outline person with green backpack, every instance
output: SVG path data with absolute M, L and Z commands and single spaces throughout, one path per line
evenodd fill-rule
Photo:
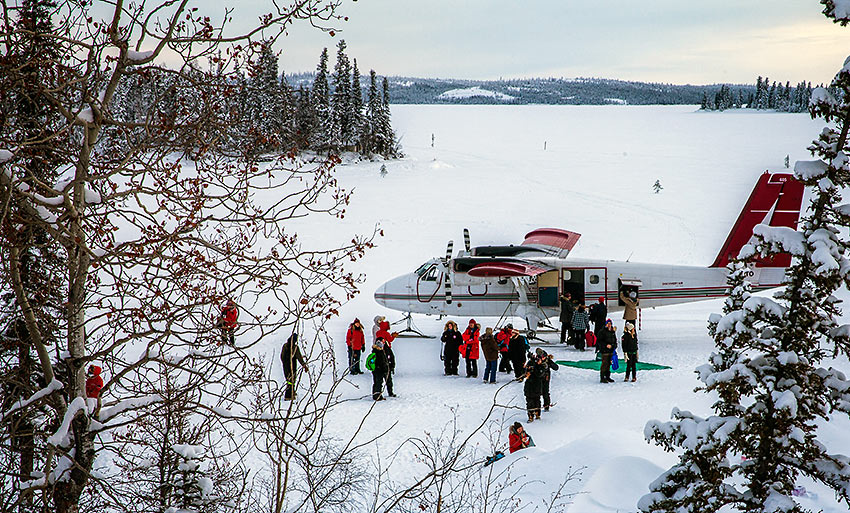
M 373 375 L 373 381 L 372 396 L 374 401 L 378 401 L 385 400 L 382 394 L 385 379 L 389 370 L 389 366 L 386 354 L 384 350 L 384 338 L 378 337 L 372 347 L 373 351 L 367 358 L 366 363 L 367 369 L 371 371 Z

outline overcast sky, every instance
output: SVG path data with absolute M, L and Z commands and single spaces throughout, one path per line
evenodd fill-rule
M 356 57 L 364 75 L 371 67 L 381 75 L 481 79 L 528 77 L 598 77 L 661 82 L 702 84 L 723 82 L 751 83 L 758 74 L 784 81 L 810 80 L 816 83 L 829 81 L 850 52 L 850 27 L 840 28 L 822 15 L 818 0 L 361 0 L 344 2 L 340 12 L 349 17 L 334 38 L 303 24 L 292 29 L 278 44 L 283 72 L 314 71 L 322 47 L 334 48 L 339 38 L 347 40 L 349 57 Z M 242 7 L 259 4 L 260 0 L 241 0 Z

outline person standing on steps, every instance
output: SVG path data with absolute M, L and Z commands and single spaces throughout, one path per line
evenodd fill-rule
M 613 353 L 617 346 L 616 328 L 611 320 L 607 318 L 605 327 L 600 334 L 597 344 L 601 358 L 600 373 L 600 383 L 612 383 L 610 370 Z
M 462 351 L 466 364 L 466 378 L 478 377 L 477 360 L 479 359 L 480 329 L 480 325 L 476 323 L 474 319 L 470 319 L 467 329 L 462 333 L 463 342 Z
M 525 337 L 521 336 L 517 330 L 512 330 L 509 342 L 509 348 L 508 352 L 515 376 L 516 380 L 523 376 L 526 359 L 526 353 L 530 347 Z
M 346 334 L 346 341 L 348 349 L 349 363 L 349 372 L 353 375 L 362 374 L 360 367 L 361 354 L 365 346 L 365 337 L 362 326 L 359 319 L 355 318 L 348 330 Z
M 633 290 L 626 295 L 624 290 L 620 294 L 620 299 L 624 304 L 624 309 L 623 318 L 626 323 L 632 323 L 636 328 L 637 324 L 637 309 L 639 306 L 639 300 L 636 292 Z
M 280 356 L 286 382 L 286 386 L 284 400 L 295 400 L 295 387 L 297 383 L 297 369 L 296 362 L 300 363 L 304 370 L 307 370 L 307 365 L 297 344 L 298 336 L 297 332 L 292 334 L 283 345 Z
M 567 340 L 568 331 L 571 336 L 572 325 L 572 317 L 575 308 L 572 301 L 570 292 L 566 292 L 560 296 L 560 314 L 559 319 L 561 324 L 560 343 L 564 344 Z
M 461 334 L 458 330 L 457 324 L 450 320 L 446 324 L 441 340 L 444 344 L 444 350 L 443 355 L 445 376 L 458 375 L 459 357 L 459 349 L 463 343 L 463 339 Z
M 631 323 L 626 323 L 624 332 L 622 338 L 622 348 L 626 362 L 626 371 L 624 381 L 629 381 L 629 377 L 631 374 L 631 381 L 636 382 L 636 366 L 638 359 L 638 346 L 637 337 L 635 331 L 635 326 Z
M 499 347 L 493 332 L 492 328 L 488 327 L 480 338 L 480 345 L 486 361 L 483 381 L 491 383 L 496 383 L 496 377 L 499 355 Z

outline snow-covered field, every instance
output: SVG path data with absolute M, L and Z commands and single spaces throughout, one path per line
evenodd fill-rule
M 358 316 L 368 328 L 375 314 L 398 320 L 402 315 L 377 306 L 371 295 L 384 281 L 410 271 L 430 257 L 442 255 L 449 238 L 461 245 L 463 227 L 470 228 L 473 245 L 519 243 L 527 232 L 538 227 L 559 227 L 583 234 L 572 256 L 678 264 L 708 265 L 715 256 L 760 173 L 783 170 L 786 154 L 792 161 L 809 158 L 806 148 L 822 127 L 806 115 L 746 112 L 702 113 L 694 107 L 572 106 L 393 106 L 393 121 L 407 157 L 386 163 L 387 175 L 380 177 L 381 162 L 346 164 L 337 170 L 342 185 L 356 191 L 344 221 L 305 221 L 298 234 L 308 243 L 348 240 L 353 232 L 370 232 L 376 224 L 385 231 L 376 248 L 352 268 L 367 275 L 362 294 L 341 309 L 341 317 L 329 325 L 341 361 L 345 360 L 344 333 L 349 322 Z M 538 502 L 561 482 L 569 468 L 581 470 L 580 478 L 567 484 L 567 491 L 578 493 L 567 511 L 582 513 L 632 511 L 649 483 L 674 462 L 676 457 L 644 442 L 643 429 L 647 419 L 668 419 L 673 406 L 706 414 L 712 399 L 692 390 L 697 384 L 693 369 L 704 361 L 713 347 L 705 329 L 708 315 L 721 309 L 720 300 L 642 312 L 641 360 L 668 365 L 670 370 L 640 372 L 637 383 L 599 384 L 597 372 L 563 367 L 552 375 L 553 410 L 526 427 L 538 446 L 496 462 L 536 481 L 519 492 L 523 501 Z M 409 437 L 438 432 L 456 417 L 462 432 L 475 428 L 489 409 L 499 388 L 498 403 L 510 406 L 494 414 L 502 445 L 507 443 L 507 426 L 516 420 L 525 421 L 522 385 L 492 386 L 475 379 L 442 376 L 439 335 L 445 320 L 421 316 L 414 323 L 436 339 L 399 339 L 393 346 L 399 362 L 394 385 L 399 396 L 379 404 L 367 423 L 365 434 L 375 434 L 395 423 L 395 427 L 378 442 L 383 453 L 394 449 Z M 351 376 L 342 393 L 353 400 L 333 413 L 333 429 L 341 435 L 354 429 L 370 406 L 371 375 Z M 841 453 L 850 445 L 850 420 L 838 418 L 821 429 L 822 441 Z M 801 480 L 809 496 L 801 499 L 806 507 L 843 512 L 826 489 Z M 592 354 L 547 345 L 557 359 L 592 358 Z M 475 438 L 482 458 L 491 450 L 484 435 Z M 477 319 L 483 327 L 494 326 L 496 318 Z M 417 467 L 412 463 L 399 468 L 413 476 Z M 664 189 L 654 195 L 652 185 L 658 179 Z M 279 347 L 265 347 L 275 360 Z M 850 372 L 847 361 L 835 365 Z M 413 456 L 404 450 L 397 461 Z

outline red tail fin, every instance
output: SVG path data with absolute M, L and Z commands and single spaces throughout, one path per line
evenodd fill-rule
M 748 200 L 711 267 L 725 267 L 731 258 L 736 257 L 743 245 L 747 243 L 752 236 L 753 228 L 758 224 L 796 228 L 800 215 L 805 185 L 798 181 L 789 173 L 780 173 L 772 174 L 765 172 L 759 179 Z M 791 260 L 790 254 L 780 254 L 771 258 L 758 260 L 757 267 L 789 267 Z

